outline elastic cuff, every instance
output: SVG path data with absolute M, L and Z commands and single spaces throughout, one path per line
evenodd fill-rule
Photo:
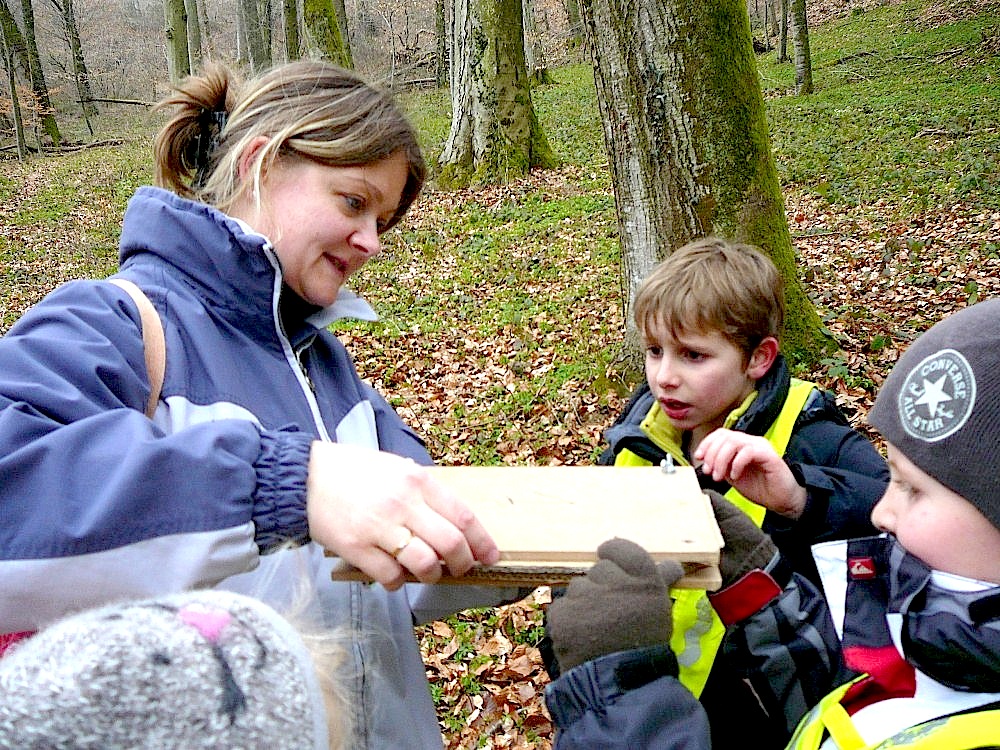
M 666 644 L 638 649 L 615 667 L 615 678 L 621 690 L 626 691 L 635 689 L 664 676 L 678 677 L 679 668 L 676 656 Z
M 545 698 L 548 709 L 558 727 L 568 727 L 589 711 L 603 713 L 608 705 L 616 701 L 627 692 L 638 689 L 663 677 L 677 677 L 678 667 L 676 658 L 667 643 L 654 646 L 608 654 L 583 663 L 563 673 L 562 677 L 546 686 Z
M 802 534 L 811 537 L 826 527 L 829 502 L 829 498 L 834 489 L 828 477 L 822 472 L 811 466 L 807 467 L 797 462 L 785 461 L 798 484 L 806 490 L 806 501 L 801 514 L 795 523 Z
M 306 513 L 306 484 L 309 456 L 313 439 L 305 433 L 289 431 L 268 431 L 261 433 L 261 452 L 254 466 L 257 476 L 257 486 L 254 498 L 253 521 L 255 525 L 255 540 L 262 555 L 284 544 L 300 545 L 309 541 L 308 519 Z
M 752 570 L 726 588 L 714 593 L 708 593 L 709 600 L 723 624 L 727 626 L 744 620 L 762 609 L 779 596 L 790 579 L 791 573 L 782 557 L 776 554 L 765 570 L 759 569 Z

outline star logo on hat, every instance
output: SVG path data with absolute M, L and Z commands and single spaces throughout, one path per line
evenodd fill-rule
M 948 375 L 942 375 L 940 378 L 932 382 L 925 379 L 923 383 L 923 393 L 914 403 L 915 406 L 926 404 L 931 417 L 937 415 L 939 406 L 943 403 L 948 402 L 953 400 L 951 396 L 944 391 L 944 385 Z
M 943 349 L 927 357 L 911 369 L 905 380 L 898 397 L 900 420 L 906 432 L 913 437 L 930 442 L 941 440 L 961 429 L 969 417 L 975 401 L 976 385 L 974 374 L 968 362 L 960 352 L 952 349 Z

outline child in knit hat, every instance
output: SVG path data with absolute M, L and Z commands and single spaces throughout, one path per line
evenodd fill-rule
M 0 664 L 0 748 L 63 748 L 77 750 L 103 750 L 117 748 L 196 749 L 244 748 L 338 750 L 345 746 L 344 710 L 333 684 L 321 685 L 317 660 L 340 659 L 341 649 L 335 635 L 304 636 L 268 606 L 256 599 L 220 590 L 203 590 L 108 606 L 70 616 L 11 648 Z
M 708 598 L 728 629 L 727 651 L 772 717 L 785 725 L 789 749 L 862 750 L 896 747 L 957 750 L 1000 746 L 1000 331 L 1000 300 L 991 300 L 957 312 L 931 328 L 909 347 L 884 383 L 868 419 L 887 439 L 891 484 L 871 515 L 881 535 L 819 545 L 813 549 L 824 585 L 822 595 L 808 580 L 790 570 L 769 538 L 720 495 L 711 498 L 725 542 L 721 563 L 723 588 Z M 702 710 L 676 678 L 676 662 L 669 648 L 670 597 L 666 594 L 676 575 L 655 566 L 642 549 L 628 541 L 603 544 L 594 570 L 549 607 L 549 631 L 561 663 L 573 667 L 547 689 L 546 701 L 559 730 L 555 748 L 603 747 L 707 749 L 711 744 Z M 630 608 L 630 630 L 599 627 Z M 621 592 L 637 592 L 623 605 Z

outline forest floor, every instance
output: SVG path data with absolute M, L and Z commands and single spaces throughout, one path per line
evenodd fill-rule
M 811 377 L 836 393 L 840 405 L 859 429 L 868 432 L 863 420 L 882 381 L 907 343 L 937 320 L 977 299 L 1000 297 L 1000 210 L 982 211 L 958 204 L 934 209 L 906 222 L 869 210 L 855 213 L 797 192 L 786 196 L 786 211 L 811 297 L 821 311 L 841 311 L 825 323 L 840 341 L 841 351 Z M 544 586 L 522 602 L 492 610 L 474 611 L 418 629 L 430 679 L 438 700 L 439 712 L 449 748 L 549 748 L 552 728 L 541 697 L 548 679 L 535 643 L 541 634 L 542 608 L 550 599 Z M 585 463 L 601 445 L 600 435 L 624 403 L 614 391 L 603 394 L 581 392 L 568 397 L 574 408 L 543 402 L 534 415 L 551 419 L 553 437 L 547 449 L 539 452 L 526 435 L 523 444 L 508 436 L 511 462 L 529 453 L 540 462 L 557 455 L 567 463 Z M 475 386 L 465 391 L 448 390 L 442 413 L 423 418 L 448 420 L 451 399 L 477 399 Z M 606 311 L 581 308 L 574 313 L 581 328 Z M 504 341 L 479 342 L 491 351 L 506 345 Z M 469 430 L 454 434 L 459 441 L 469 440 Z
M 863 423 L 885 374 L 914 337 L 945 315 L 977 300 L 1000 296 L 1000 100 L 999 0 L 809 0 L 817 94 L 792 97 L 790 67 L 759 59 L 788 219 L 803 281 L 837 349 L 801 375 L 832 389 L 852 423 L 878 441 Z M 549 139 L 567 163 L 558 169 L 538 171 L 509 185 L 445 192 L 429 187 L 399 228 L 387 233 L 385 251 L 358 276 L 357 287 L 380 311 L 382 323 L 339 328 L 361 374 L 386 394 L 405 419 L 423 435 L 434 458 L 442 464 L 588 464 L 600 453 L 603 430 L 613 421 L 638 378 L 615 367 L 623 330 L 616 215 L 589 72 L 556 70 L 558 84 L 532 92 Z M 0 333 L 54 286 L 70 278 L 104 276 L 115 271 L 117 235 L 124 203 L 136 186 L 151 179 L 147 133 L 116 146 L 27 162 L 0 161 Z M 537 650 L 545 588 L 516 605 L 467 613 L 417 628 L 447 747 L 548 748 L 552 730 L 540 696 L 547 681 Z M 417 119 L 430 144 L 441 144 L 448 129 L 449 105 L 446 92 L 426 94 Z
M 945 315 L 978 300 L 1000 296 L 1000 207 L 995 199 L 931 199 L 915 209 L 904 209 L 891 193 L 865 201 L 832 201 L 812 188 L 788 184 L 785 193 L 786 212 L 805 286 L 839 348 L 805 375 L 833 391 L 854 426 L 882 445 L 863 421 L 882 382 L 900 354 L 917 335 Z M 542 610 L 550 595 L 543 586 L 522 602 L 501 608 L 471 612 L 417 629 L 448 748 L 548 748 L 553 730 L 541 697 L 548 680 L 535 644 L 542 633 Z M 609 367 L 607 389 L 583 388 L 571 380 L 558 392 L 541 393 L 505 431 L 496 446 L 502 462 L 589 463 L 602 446 L 601 433 L 616 416 L 636 379 L 620 384 Z M 453 398 L 468 404 L 480 397 L 482 381 L 470 380 L 464 397 L 450 380 L 446 392 L 425 381 L 401 402 L 419 402 L 419 420 L 425 424 L 453 424 L 453 429 L 433 433 L 442 441 L 436 446 L 443 462 L 464 462 L 482 422 L 462 426 L 454 420 Z M 622 324 L 621 312 L 600 299 L 576 298 L 563 315 L 559 336 L 592 336 L 591 349 L 608 351 L 617 344 L 613 333 L 602 339 L 603 324 L 612 321 L 612 333 Z M 952 23 L 983 4 L 959 0 L 927 3 L 914 22 L 929 29 Z M 880 0 L 810 0 L 810 22 L 818 25 L 848 16 L 856 8 L 888 4 Z M 569 195 L 586 176 L 572 167 L 526 178 L 543 184 L 530 187 L 554 198 Z M 500 336 L 476 343 L 476 349 L 517 360 L 524 350 L 510 351 L 522 339 L 517 336 Z M 518 199 L 501 191 L 479 193 L 476 200 L 488 208 Z M 540 360 L 520 362 L 528 372 L 553 366 L 543 347 Z M 522 388 L 517 377 L 501 366 L 493 372 L 513 390 Z M 590 273 L 590 265 L 573 263 L 574 274 Z M 999 52 L 995 32 L 982 43 Z M 977 124 L 996 133 L 996 120 Z M 364 345 L 354 351 L 365 368 Z M 915 137 L 938 137 L 924 128 Z M 573 298 L 550 290 L 552 298 Z M 943 141 L 931 145 L 931 151 L 944 148 Z M 513 194 L 530 189 L 512 185 Z M 538 435 L 547 429 L 547 442 Z

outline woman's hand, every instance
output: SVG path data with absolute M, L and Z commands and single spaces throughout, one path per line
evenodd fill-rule
M 420 581 L 431 584 L 439 580 L 445 568 L 452 575 L 461 576 L 477 562 L 491 566 L 499 560 L 499 552 L 492 538 L 469 508 L 413 461 L 396 455 L 356 446 L 318 441 L 312 444 L 307 483 L 307 516 L 311 538 L 322 546 L 363 571 L 388 589 L 395 590 L 403 584 L 406 569 Z

